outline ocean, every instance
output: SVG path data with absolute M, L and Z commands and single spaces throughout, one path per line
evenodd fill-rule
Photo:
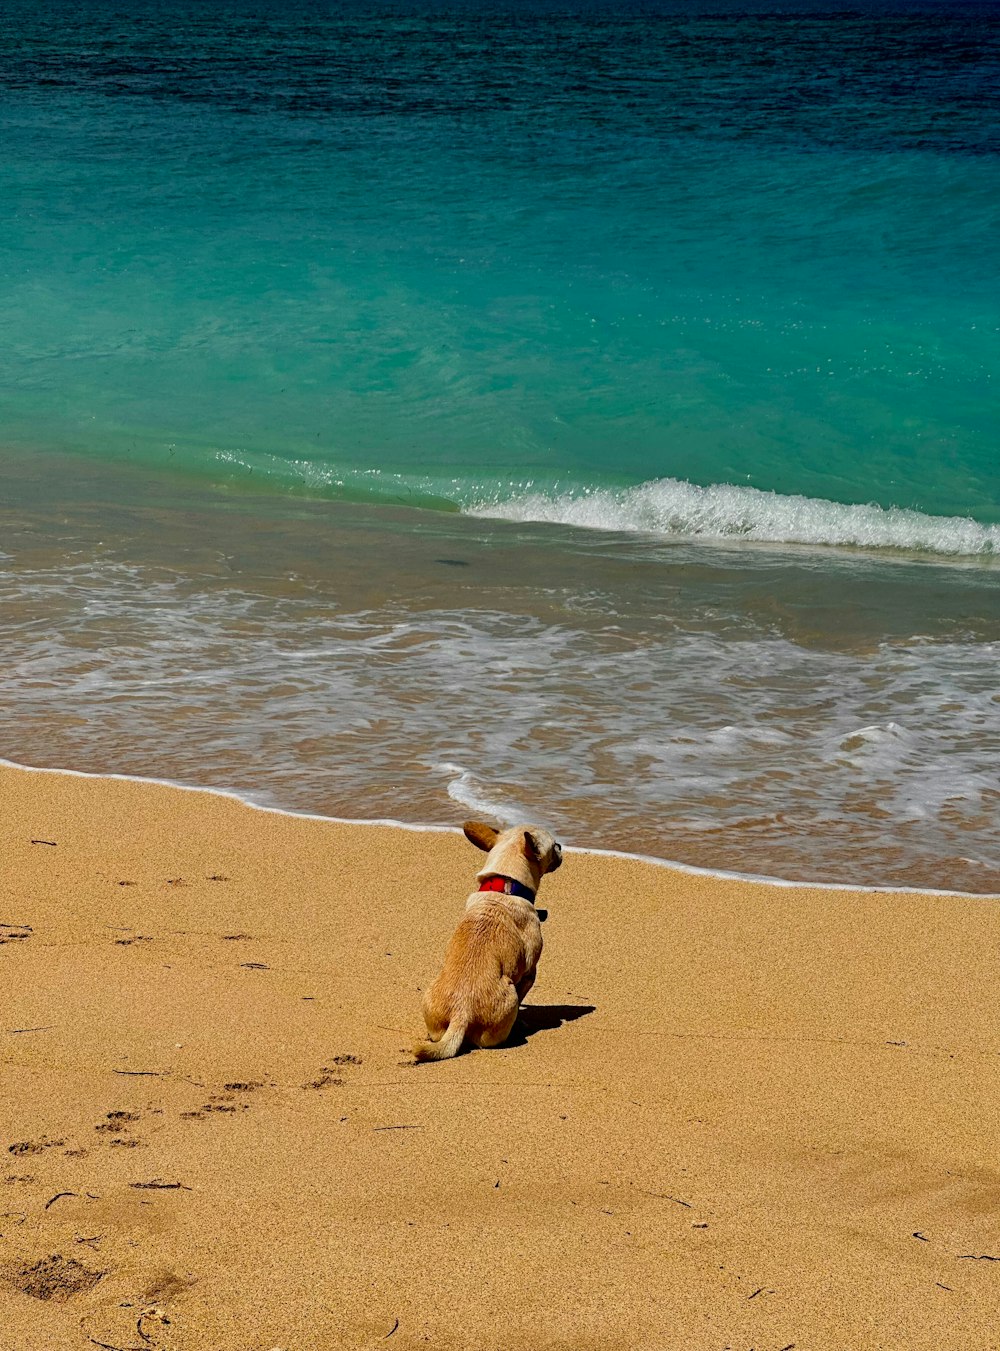
M 0 332 L 1 756 L 21 763 L 153 777 L 237 791 L 267 805 L 337 816 L 453 824 L 469 814 L 540 820 L 573 844 L 643 853 L 705 868 L 808 881 L 1000 892 L 1000 418 L 1000 3 L 569 3 L 151 0 L 32 4 L 0 0 Z

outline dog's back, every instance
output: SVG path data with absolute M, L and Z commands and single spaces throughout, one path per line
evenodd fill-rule
M 467 900 L 465 912 L 448 945 L 441 971 L 423 998 L 423 1013 L 431 1040 L 418 1043 L 413 1051 L 418 1061 L 445 1059 L 458 1054 L 465 1039 L 482 1048 L 499 1046 L 511 1032 L 521 1001 L 533 984 L 542 946 L 541 924 L 532 899 L 542 874 L 559 866 L 562 852 L 548 833 L 522 828 L 501 834 L 489 827 L 467 822 L 466 835 L 481 848 L 489 850 L 489 856 L 478 878 L 510 881 L 521 895 L 491 889 L 473 893 Z M 521 883 L 501 869 L 518 870 L 528 881 Z
M 529 972 L 533 974 L 542 950 L 541 926 L 534 908 L 524 901 L 485 897 L 475 893 L 446 950 L 442 970 L 423 998 L 423 1011 L 431 1041 L 419 1044 L 414 1051 L 417 1060 L 440 1059 L 456 1054 L 466 1038 L 478 1046 L 495 1046 L 506 1039 L 515 1020 L 521 997 L 518 988 Z

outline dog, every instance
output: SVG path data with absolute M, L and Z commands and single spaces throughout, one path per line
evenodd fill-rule
M 476 877 L 480 887 L 468 897 L 464 914 L 447 947 L 441 972 L 423 997 L 423 1013 L 430 1039 L 413 1047 L 416 1061 L 440 1060 L 456 1056 L 466 1041 L 480 1048 L 500 1047 L 510 1034 L 521 1003 L 533 985 L 543 944 L 540 919 L 534 903 L 541 877 L 556 870 L 562 863 L 562 849 L 549 832 L 534 826 L 521 826 L 502 831 L 480 822 L 466 822 L 463 829 L 468 840 L 488 855 Z

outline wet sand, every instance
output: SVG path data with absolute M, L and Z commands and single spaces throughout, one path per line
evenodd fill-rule
M 790 889 L 688 875 L 636 861 L 574 854 L 542 887 L 546 948 L 520 1032 L 508 1048 L 414 1068 L 407 1049 L 420 1027 L 420 989 L 432 978 L 480 857 L 461 837 L 265 814 L 231 799 L 130 782 L 4 770 L 0 920 L 0 1349 L 7 1351 L 108 1347 L 146 1351 L 309 1351 L 355 1347 L 646 1349 L 983 1351 L 996 1346 L 1000 1286 L 1000 1020 L 997 991 L 1000 908 L 990 899 Z

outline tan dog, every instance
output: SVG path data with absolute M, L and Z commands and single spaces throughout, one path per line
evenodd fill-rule
M 536 827 L 517 827 L 502 832 L 479 822 L 467 822 L 462 829 L 469 841 L 489 854 L 477 876 L 480 887 L 468 897 L 465 913 L 447 947 L 442 970 L 423 998 L 423 1014 L 431 1040 L 416 1044 L 414 1054 L 418 1061 L 437 1060 L 456 1056 L 466 1040 L 483 1049 L 501 1045 L 511 1032 L 520 1004 L 533 985 L 542 946 L 540 919 L 533 902 L 542 876 L 561 866 L 561 847 L 548 832 Z

